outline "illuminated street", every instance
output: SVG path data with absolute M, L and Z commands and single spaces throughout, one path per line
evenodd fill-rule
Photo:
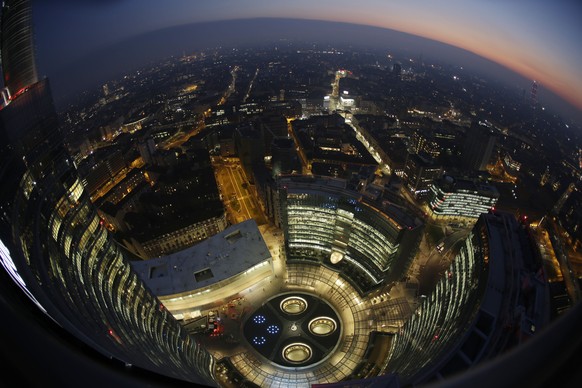
M 213 165 L 217 181 L 228 215 L 230 222 L 234 224 L 253 218 L 260 225 L 265 224 L 267 221 L 258 203 L 258 200 L 251 194 L 249 182 L 245 179 L 243 170 L 238 160 L 231 158 L 228 162 L 223 161 L 218 157 L 213 157 Z

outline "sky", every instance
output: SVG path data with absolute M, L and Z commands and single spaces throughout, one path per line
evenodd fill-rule
M 550 90 L 582 111 L 582 1 L 575 0 L 316 0 L 277 1 L 273 0 L 32 0 L 38 60 L 42 70 L 48 75 L 97 50 L 141 34 L 175 26 L 201 22 L 268 17 L 333 21 L 387 28 L 443 42 L 469 51 L 506 67 Z

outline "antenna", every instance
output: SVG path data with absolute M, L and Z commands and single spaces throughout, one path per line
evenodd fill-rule
M 534 80 L 532 84 L 530 98 L 530 102 L 532 106 L 536 106 L 537 104 L 537 95 L 538 83 Z

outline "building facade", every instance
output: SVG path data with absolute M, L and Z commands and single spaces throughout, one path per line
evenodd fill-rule
M 3 1 L 1 18 L 0 22 L 2 30 L 0 37 L 0 42 L 1 60 L 4 83 L 10 94 L 15 97 L 22 92 L 29 86 L 37 82 L 38 80 L 33 42 L 32 12 L 28 0 Z
M 77 175 L 73 162 L 64 147 L 47 79 L 25 85 L 25 91 L 15 97 L 0 112 L 0 179 L 3 185 L 0 196 L 0 258 L 4 269 L 36 306 L 54 322 L 78 339 L 107 357 L 167 376 L 200 384 L 213 384 L 214 358 L 195 342 L 148 289 L 132 270 L 122 251 L 108 234 Z M 27 1 L 4 1 L 2 20 L 2 39 L 16 39 L 8 29 L 14 23 L 19 24 L 20 15 L 11 13 L 16 8 L 25 7 L 24 13 L 31 12 Z M 2 44 L 2 61 L 19 60 L 7 46 Z M 30 80 L 30 76 L 11 74 L 18 79 Z M 11 70 L 19 72 L 20 66 Z
M 153 258 L 162 256 L 174 252 L 182 250 L 194 244 L 218 233 L 224 230 L 228 225 L 228 221 L 226 217 L 226 213 L 222 213 L 221 215 L 207 219 L 161 235 L 149 240 L 140 243 L 142 249 L 146 257 Z
M 495 187 L 491 185 L 466 179 L 458 179 L 451 176 L 444 176 L 440 179 L 435 181 L 430 187 L 428 199 L 428 205 L 431 212 L 431 216 L 441 219 L 476 219 L 483 213 L 487 213 L 490 209 L 494 208 L 499 198 L 499 193 Z
M 428 195 L 430 186 L 432 185 L 433 181 L 441 176 L 443 171 L 442 166 L 436 165 L 431 161 L 419 155 L 413 154 L 409 154 L 404 168 L 403 177 L 410 192 L 418 199 L 424 198 Z
M 287 261 L 309 261 L 325 265 L 343 274 L 358 289 L 364 293 L 385 282 L 396 281 L 405 275 L 418 247 L 423 226 L 422 222 L 408 214 L 405 210 L 392 204 L 368 201 L 359 193 L 346 189 L 346 180 L 322 177 L 291 176 L 280 178 L 278 182 L 281 225 L 285 233 Z
M 232 226 L 196 245 L 168 255 L 154 259 L 131 262 L 138 275 L 177 319 L 185 319 L 199 312 L 200 306 L 232 297 L 266 279 L 274 274 L 270 252 L 255 221 L 251 219 Z
M 399 374 L 403 385 L 414 385 L 442 378 L 447 378 L 526 340 L 548 323 L 548 288 L 543 276 L 541 258 L 536 251 L 527 227 L 517 222 L 514 216 L 507 213 L 491 212 L 481 216 L 448 269 L 431 294 L 423 300 L 411 318 L 394 338 L 387 371 Z

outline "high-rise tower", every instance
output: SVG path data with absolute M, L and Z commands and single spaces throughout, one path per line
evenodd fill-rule
M 278 179 L 279 188 L 280 222 L 285 232 L 285 239 L 287 260 L 300 262 L 306 260 L 320 263 L 342 273 L 354 282 L 354 286 L 363 293 L 367 293 L 384 282 L 398 281 L 405 276 L 410 266 L 421 238 L 424 224 L 405 209 L 387 202 L 380 203 L 365 199 L 359 193 L 348 189 L 346 180 L 317 176 L 285 176 Z
M 387 370 L 399 374 L 404 387 L 448 377 L 471 367 L 527 340 L 549 322 L 549 292 L 542 274 L 542 260 L 533 242 L 529 228 L 521 224 L 509 213 L 491 212 L 482 214 L 443 277 L 438 282 L 433 292 L 425 298 L 410 319 L 392 341 L 392 353 Z
M 534 80 L 531 87 L 530 98 L 530 102 L 531 106 L 535 106 L 537 103 L 537 97 L 538 83 Z
M 121 250 L 108 234 L 77 175 L 73 162 L 64 148 L 48 80 L 37 81 L 33 62 L 32 51 L 30 33 L 18 34 L 30 27 L 30 6 L 27 0 L 4 1 L 1 32 L 3 68 L 8 87 L 21 88 L 0 112 L 0 225 L 0 261 L 6 271 L 43 313 L 78 339 L 109 358 L 181 380 L 211 385 L 214 360 L 180 325 L 136 275 Z
M 26 87 L 31 85 L 38 81 L 33 42 L 32 15 L 31 9 L 28 0 L 12 0 L 3 2 L 0 22 L 2 30 L 2 34 L 0 40 L 1 60 L 4 84 L 12 95 L 16 95 L 22 92 Z
M 474 171 L 485 171 L 488 164 L 492 156 L 496 140 L 495 134 L 488 128 L 479 124 L 473 124 L 468 131 L 466 139 L 462 153 L 463 165 L 467 170 Z

